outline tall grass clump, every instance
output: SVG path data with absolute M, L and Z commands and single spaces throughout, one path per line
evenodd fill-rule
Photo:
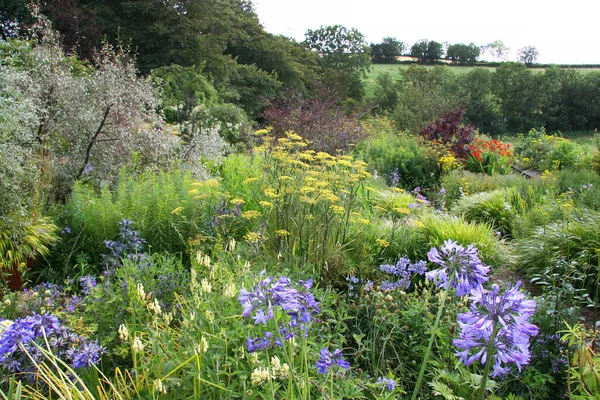
M 462 170 L 454 170 L 442 178 L 442 185 L 445 190 L 445 200 L 447 207 L 451 208 L 461 197 L 484 192 L 489 192 L 504 188 L 515 188 L 520 190 L 528 193 L 530 186 L 537 195 L 541 195 L 546 190 L 544 181 L 538 180 L 531 180 L 516 174 L 500 175 L 489 175 L 474 173 Z
M 589 170 L 583 170 L 568 168 L 561 170 L 557 175 L 557 182 L 558 190 L 562 193 L 571 192 L 573 196 L 576 205 L 585 207 L 600 211 L 600 175 L 593 171 Z
M 543 274 L 548 268 L 552 268 L 560 274 L 566 274 L 567 270 L 560 270 L 565 266 L 575 264 L 577 269 L 585 275 L 583 285 L 591 288 L 597 285 L 600 274 L 599 264 L 600 234 L 600 213 L 589 210 L 570 214 L 565 218 L 534 229 L 531 234 L 515 241 L 514 254 L 519 265 L 528 275 Z
M 499 239 L 492 226 L 486 223 L 479 223 L 467 222 L 464 218 L 455 216 L 439 214 L 430 214 L 425 216 L 418 221 L 419 230 L 421 235 L 420 241 L 422 252 L 421 258 L 425 257 L 426 253 L 430 248 L 440 246 L 447 240 L 454 240 L 459 244 L 464 246 L 473 245 L 478 249 L 480 257 L 484 263 L 493 266 L 502 266 L 510 261 L 508 250 L 503 241 Z

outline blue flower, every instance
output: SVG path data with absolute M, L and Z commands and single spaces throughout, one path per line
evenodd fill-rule
M 488 349 L 492 340 L 494 349 L 493 358 L 493 370 L 490 376 L 502 376 L 508 372 L 507 364 L 514 363 L 520 371 L 522 366 L 528 364 L 530 360 L 529 345 L 530 338 L 538 334 L 538 328 L 528 321 L 535 311 L 536 304 L 534 300 L 526 300 L 524 294 L 518 290 L 522 282 L 518 282 L 515 286 L 507 288 L 502 294 L 498 285 L 492 285 L 492 289 L 488 291 L 481 287 L 473 289 L 469 298 L 472 302 L 470 307 L 470 311 L 459 315 L 458 319 L 461 330 L 459 338 L 454 340 L 454 344 L 461 350 L 456 354 L 465 365 L 469 365 L 479 359 L 483 365 L 489 361 Z M 497 336 L 493 337 L 495 331 Z
M 342 358 L 342 354 L 341 350 L 337 349 L 333 352 L 331 352 L 326 348 L 320 349 L 320 359 L 316 363 L 316 367 L 319 374 L 324 374 L 331 370 L 336 365 L 346 370 L 350 369 L 350 364 Z
M 395 390 L 396 382 L 395 380 L 387 378 L 378 377 L 378 379 L 376 385 L 389 391 L 392 392 Z
M 432 248 L 427 254 L 429 261 L 441 267 L 426 273 L 426 278 L 432 281 L 437 281 L 437 286 L 447 289 L 451 287 L 455 288 L 457 296 L 463 296 L 470 293 L 474 289 L 479 287 L 489 279 L 487 275 L 490 269 L 479 258 L 477 249 L 472 244 L 466 248 L 451 240 L 447 240 L 440 249 Z

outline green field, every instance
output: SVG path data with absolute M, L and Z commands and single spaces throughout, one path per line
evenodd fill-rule
M 373 94 L 372 93 L 376 76 L 387 71 L 393 75 L 397 73 L 402 69 L 408 69 L 412 64 L 372 64 L 369 72 L 367 72 L 365 82 L 367 95 Z M 467 73 L 476 68 L 484 68 L 494 72 L 497 67 L 477 66 L 469 66 L 447 65 L 455 73 L 460 74 Z M 600 72 L 600 68 L 577 68 L 577 70 L 584 73 L 591 72 Z M 546 68 L 531 68 L 532 71 L 538 73 L 544 71 Z M 425 65 L 425 68 L 431 69 L 437 65 Z

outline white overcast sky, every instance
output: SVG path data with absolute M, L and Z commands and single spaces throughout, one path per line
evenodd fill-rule
M 409 1 L 389 0 L 254 0 L 253 2 L 261 23 L 268 32 L 288 36 L 302 42 L 306 30 L 318 28 L 322 25 L 340 24 L 348 28 L 356 28 L 366 36 L 368 42 L 380 42 L 385 36 L 391 36 L 410 45 L 421 39 L 435 40 L 439 42 L 484 44 L 500 39 L 512 50 L 508 60 L 516 60 L 516 50 L 527 45 L 535 46 L 540 54 L 538 63 L 600 64 L 600 0 L 571 0 L 567 1 L 547 0 L 495 0 L 413 0 Z

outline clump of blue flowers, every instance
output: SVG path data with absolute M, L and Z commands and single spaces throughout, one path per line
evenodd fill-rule
M 316 367 L 319 374 L 325 374 L 331 370 L 336 366 L 343 369 L 347 370 L 350 368 L 350 364 L 342 358 L 342 352 L 339 348 L 331 352 L 326 348 L 320 349 L 320 359 L 316 363 Z
M 535 300 L 526 300 L 524 294 L 518 290 L 521 284 L 519 281 L 515 286 L 507 288 L 504 292 L 500 292 L 499 285 L 493 284 L 491 290 L 487 290 L 480 287 L 473 289 L 469 298 L 471 302 L 470 311 L 459 315 L 458 321 L 461 328 L 459 339 L 455 339 L 454 344 L 461 350 L 456 354 L 465 365 L 469 365 L 478 360 L 489 369 L 488 361 L 493 363 L 492 377 L 505 375 L 509 371 L 508 364 L 515 364 L 520 371 L 522 366 L 528 364 L 530 360 L 529 345 L 530 338 L 537 335 L 539 329 L 529 322 L 529 318 L 534 314 L 536 305 Z
M 119 239 L 116 241 L 105 240 L 105 245 L 109 252 L 108 254 L 103 254 L 103 263 L 109 271 L 112 270 L 121 264 L 121 258 L 125 257 L 132 261 L 141 262 L 145 256 L 143 252 L 144 246 L 146 242 L 139 234 L 139 231 L 132 229 L 133 222 L 124 218 L 119 224 L 120 226 Z
M 387 280 L 382 282 L 381 287 L 381 291 L 392 291 L 398 289 L 405 290 L 410 287 L 414 274 L 421 275 L 425 274 L 426 270 L 426 262 L 422 260 L 412 264 L 411 260 L 405 257 L 401 257 L 396 263 L 395 265 L 385 264 L 380 266 L 380 270 L 385 273 L 396 276 L 398 278 L 393 281 Z
M 291 339 L 298 335 L 307 335 L 310 323 L 320 311 L 318 304 L 310 290 L 312 286 L 312 280 L 293 282 L 288 277 L 282 277 L 277 280 L 267 277 L 259 282 L 251 291 L 241 289 L 238 299 L 243 307 L 242 317 L 253 319 L 255 325 L 267 325 L 269 320 L 277 320 L 279 332 L 284 339 Z M 280 338 L 276 337 L 269 331 L 265 331 L 263 337 L 255 338 L 249 338 L 247 342 L 248 352 L 266 349 L 274 345 L 282 346 Z M 279 316 L 284 316 L 285 320 L 277 318 Z
M 463 296 L 469 294 L 472 290 L 482 286 L 487 281 L 490 268 L 483 263 L 479 257 L 477 248 L 472 245 L 465 247 L 451 240 L 447 240 L 439 249 L 433 247 L 427 254 L 429 261 L 439 266 L 439 268 L 426 273 L 427 279 L 437 282 L 437 286 L 444 289 L 455 288 L 457 296 Z
M 32 380 L 36 371 L 35 363 L 43 362 L 44 356 L 40 348 L 49 348 L 57 357 L 76 368 L 84 368 L 97 364 L 105 350 L 95 341 L 90 341 L 86 338 L 73 332 L 67 327 L 61 324 L 57 317 L 51 314 L 45 314 L 41 315 L 33 313 L 32 315 L 14 320 L 0 335 L 0 365 L 11 373 L 19 373 L 24 374 Z

